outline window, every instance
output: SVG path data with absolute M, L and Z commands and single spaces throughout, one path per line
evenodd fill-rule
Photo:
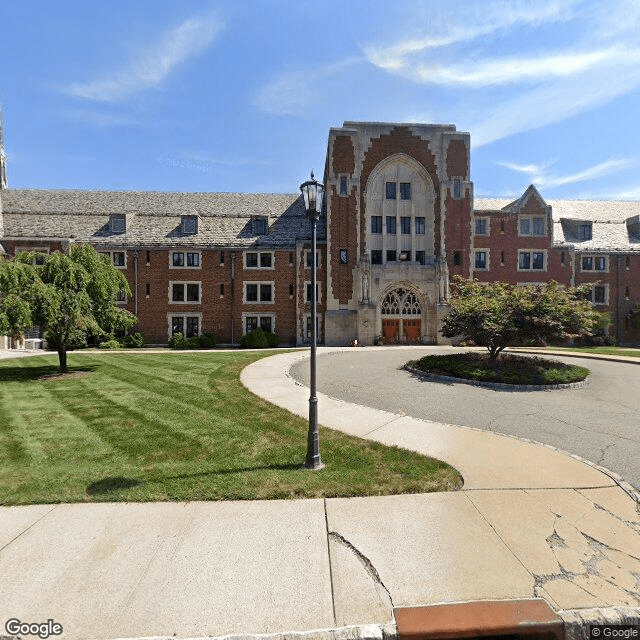
M 181 218 L 181 230 L 182 234 L 187 235 L 192 235 L 198 233 L 198 216 L 183 215 Z
M 126 229 L 126 217 L 121 215 L 113 215 L 111 218 L 111 229 L 112 233 L 116 234 L 120 234 L 125 233 Z
M 396 217 L 394 216 L 387 216 L 386 219 L 386 228 L 387 234 L 396 234 Z
M 267 283 L 261 282 L 244 282 L 245 294 L 244 300 L 248 303 L 272 303 L 274 298 L 273 291 L 274 286 L 272 282 Z
M 425 264 L 425 251 L 416 251 L 415 254 L 415 261 L 420 264 L 423 265 Z
M 189 303 L 200 303 L 200 283 L 190 282 L 172 282 L 170 285 L 170 302 Z
M 224 283 L 221 283 L 220 286 L 220 297 L 223 298 L 224 296 L 225 289 L 224 288 Z
M 582 241 L 592 240 L 592 224 L 590 223 L 579 224 L 578 231 L 578 239 Z
M 304 250 L 304 260 L 305 268 L 312 268 L 312 263 L 311 257 L 312 253 L 311 250 Z M 319 267 L 320 265 L 320 252 L 316 250 L 316 266 Z
M 126 252 L 122 251 L 114 251 L 110 252 L 112 261 L 114 265 L 119 268 L 126 268 Z
M 406 235 L 411 234 L 411 218 L 409 217 L 404 217 L 404 216 L 400 218 L 401 225 L 401 234 L 402 234 Z
M 608 304 L 608 285 L 604 284 L 600 285 L 601 284 L 593 286 L 591 294 L 591 300 L 593 304 L 598 305 L 604 305 Z
M 150 285 L 148 282 L 146 285 L 146 297 L 149 297 L 150 295 Z
M 310 339 L 312 338 L 312 324 L 311 315 L 307 315 L 305 320 L 306 330 L 306 337 Z M 316 337 L 318 338 L 320 337 L 319 324 L 319 318 L 320 317 L 316 316 Z
M 527 217 L 520 217 L 519 222 L 519 236 L 545 236 L 545 224 L 544 217 L 538 216 L 529 216 Z
M 349 264 L 348 263 L 348 250 L 344 249 L 340 249 L 339 254 L 339 263 L 343 265 Z
M 487 232 L 488 227 L 486 218 L 479 218 L 475 220 L 475 235 L 484 236 L 488 235 L 488 230 Z
M 371 234 L 382 234 L 382 216 L 371 216 Z
M 225 259 L 225 255 L 224 251 L 220 251 L 220 265 L 224 265 Z
M 418 235 L 424 235 L 425 233 L 425 217 L 416 217 L 415 222 L 415 233 Z
M 462 196 L 461 180 L 459 179 L 454 179 L 453 184 L 453 197 L 456 199 L 460 199 Z
M 306 281 L 305 286 L 305 302 L 310 303 L 312 302 L 311 298 L 312 292 L 313 286 L 312 288 L 312 283 Z M 321 298 L 320 283 L 316 282 L 316 302 L 318 303 Z
M 482 270 L 486 270 L 488 267 L 488 263 L 487 259 L 488 253 L 487 251 L 475 251 L 475 269 Z
M 399 255 L 399 261 L 410 261 L 411 259 L 411 251 L 401 251 Z
M 244 334 L 249 333 L 259 327 L 264 331 L 270 333 L 274 331 L 275 321 L 275 317 L 272 315 L 244 315 Z
M 386 253 L 386 261 L 389 262 L 395 262 L 396 260 L 396 251 L 394 250 L 387 250 Z
M 386 182 L 386 186 L 385 191 L 386 195 L 386 199 L 395 200 L 396 198 L 396 183 L 394 182 Z
M 200 252 L 171 252 L 171 259 L 170 268 L 176 268 L 196 268 L 200 268 Z
M 545 270 L 545 252 L 529 251 L 520 251 L 518 255 L 518 270 Z
M 169 319 L 171 336 L 180 333 L 187 338 L 196 337 L 199 335 L 199 331 L 201 316 L 172 315 Z
M 125 303 L 127 302 L 127 298 L 125 289 L 123 288 L 124 289 L 120 289 L 116 296 L 116 302 L 119 303 Z
M 273 269 L 273 252 L 245 252 L 245 268 L 249 269 L 254 268 Z
M 462 258 L 461 251 L 454 251 L 453 254 L 453 262 L 454 266 L 460 266 L 462 263 Z
M 340 177 L 340 196 L 346 196 L 348 195 L 347 186 L 347 178 L 345 177 Z
M 605 256 L 582 256 L 581 265 L 581 271 L 607 271 L 607 262 Z
M 150 266 L 151 260 L 150 261 L 151 253 L 150 251 L 146 251 L 146 265 L 149 266 Z
M 411 200 L 411 183 L 400 183 L 400 196 L 401 200 Z
M 372 250 L 371 253 L 371 264 L 382 264 L 382 251 L 380 250 Z
M 253 231 L 254 235 L 263 235 L 267 234 L 267 220 L 263 218 L 253 219 Z
M 292 298 L 294 294 L 294 286 L 295 285 L 291 284 L 289 286 L 289 294 L 290 298 Z

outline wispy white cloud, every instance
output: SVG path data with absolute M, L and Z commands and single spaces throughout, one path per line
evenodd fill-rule
M 424 83 L 454 86 L 459 85 L 467 85 L 479 88 L 487 86 L 525 82 L 548 81 L 558 78 L 564 78 L 589 71 L 597 67 L 616 65 L 636 65 L 640 63 L 640 49 L 626 49 L 617 46 L 597 51 L 571 52 L 524 57 L 512 57 L 486 60 L 450 66 L 441 66 L 437 64 L 422 64 L 413 66 L 409 73 L 412 79 Z
M 215 14 L 205 17 L 191 17 L 161 36 L 155 45 L 145 46 L 140 55 L 131 60 L 127 66 L 104 77 L 83 83 L 74 83 L 63 88 L 66 93 L 79 98 L 102 102 L 125 102 L 142 91 L 160 86 L 179 63 L 206 50 L 225 25 Z
M 561 176 L 547 174 L 547 170 L 555 163 L 551 162 L 539 165 L 532 164 L 526 165 L 521 165 L 516 163 L 502 162 L 496 164 L 518 172 L 523 173 L 529 176 L 529 181 L 540 187 L 558 187 L 599 178 L 637 165 L 638 163 L 637 159 L 631 158 L 620 158 L 616 159 L 612 158 L 604 161 L 581 171 L 572 174 Z
M 279 115 L 300 115 L 317 101 L 322 92 L 322 85 L 328 79 L 346 71 L 355 65 L 363 62 L 361 57 L 349 57 L 342 60 L 314 68 L 299 68 L 287 70 L 260 88 L 253 101 L 254 105 L 262 111 Z
M 273 164 L 270 160 L 250 158 L 221 158 L 203 153 L 199 152 L 183 152 L 171 153 L 167 152 L 160 155 L 157 159 L 158 164 L 206 173 L 210 173 L 222 167 L 238 167 L 265 166 Z
M 439 33 L 419 38 L 410 38 L 401 40 L 391 45 L 369 45 L 362 48 L 367 59 L 374 65 L 391 72 L 402 72 L 414 68 L 416 55 L 427 53 L 431 50 L 461 43 L 469 43 L 479 38 L 520 25 L 538 25 L 542 23 L 569 20 L 573 15 L 573 6 L 580 3 L 580 0 L 546 0 L 536 2 L 525 0 L 525 1 L 505 3 L 501 2 L 482 3 L 479 11 L 474 11 L 474 6 L 472 2 L 461 10 L 462 15 L 455 15 L 451 25 L 445 15 L 435 22 Z M 472 13 L 465 18 L 464 13 Z M 446 28 L 441 28 L 444 22 Z

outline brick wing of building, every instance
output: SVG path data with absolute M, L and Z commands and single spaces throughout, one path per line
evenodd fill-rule
M 517 200 L 474 200 L 470 171 L 470 135 L 447 125 L 348 122 L 330 130 L 324 178 L 326 211 L 318 225 L 318 325 L 320 341 L 328 345 L 384 343 L 442 343 L 439 327 L 448 310 L 449 282 L 454 275 L 522 284 L 557 282 L 567 285 L 592 283 L 592 303 L 611 314 L 610 332 L 619 343 L 637 343 L 640 335 L 632 314 L 640 301 L 640 202 L 584 201 L 545 201 L 533 185 Z M 108 254 L 130 283 L 134 295 L 117 302 L 139 317 L 139 329 L 149 343 L 164 343 L 178 330 L 188 337 L 212 331 L 220 343 L 237 343 L 242 335 L 258 326 L 278 334 L 284 343 L 303 345 L 310 337 L 311 230 L 300 195 L 29 190 L 6 188 L 4 154 L 0 154 L 0 244 L 8 258 L 22 250 L 65 251 L 70 243 L 89 243 Z

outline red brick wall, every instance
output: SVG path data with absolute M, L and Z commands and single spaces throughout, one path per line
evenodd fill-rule
M 463 180 L 467 179 L 469 172 L 468 159 L 469 153 L 464 140 L 452 140 L 447 148 L 446 155 L 447 174 L 449 178 L 458 177 L 462 178 Z
M 352 140 L 349 136 L 341 135 L 335 137 L 333 142 L 332 161 L 334 176 L 336 177 L 340 174 L 346 174 L 353 175 L 355 168 L 355 154 Z
M 353 294 L 353 272 L 359 257 L 357 232 L 356 195 L 356 187 L 352 188 L 348 196 L 340 196 L 333 186 L 330 196 L 331 216 L 330 228 L 331 250 L 330 256 L 332 280 L 332 295 L 342 304 L 347 304 Z M 348 264 L 340 264 L 340 249 L 346 249 L 348 253 Z
M 469 277 L 470 271 L 470 259 L 469 250 L 470 244 L 471 196 L 469 190 L 465 188 L 462 199 L 454 199 L 451 191 L 447 188 L 445 196 L 445 207 L 446 211 L 445 226 L 445 246 L 447 263 L 451 280 L 455 276 Z M 459 251 L 461 259 L 460 265 L 454 265 L 454 253 Z

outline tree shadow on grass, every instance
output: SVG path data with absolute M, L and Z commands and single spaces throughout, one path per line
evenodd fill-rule
M 32 366 L 28 367 L 10 366 L 0 367 L 0 382 L 27 382 L 53 380 L 60 380 L 81 377 L 94 372 L 97 368 L 84 366 L 80 367 L 68 367 L 67 373 L 60 373 L 58 365 L 48 365 L 44 366 Z
M 206 471 L 196 473 L 167 476 L 151 480 L 129 478 L 117 476 L 113 477 L 109 476 L 96 481 L 87 486 L 86 491 L 87 495 L 103 495 L 118 491 L 132 488 L 137 486 L 163 483 L 167 481 L 201 477 L 253 472 L 267 470 L 279 470 L 283 471 L 298 470 L 305 468 L 302 463 L 295 464 L 290 462 L 289 464 L 277 464 Z

